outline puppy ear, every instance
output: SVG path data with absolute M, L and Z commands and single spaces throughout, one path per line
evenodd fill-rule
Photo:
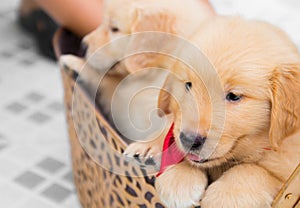
M 132 33 L 138 32 L 153 31 L 172 33 L 176 32 L 175 31 L 175 17 L 167 11 L 163 10 L 159 10 L 158 8 L 146 8 L 136 7 L 134 10 L 133 14 L 133 18 L 131 30 Z
M 271 101 L 272 105 L 271 110 L 271 118 L 269 136 L 271 144 L 274 149 L 277 149 L 281 142 L 285 138 L 294 132 L 299 125 L 298 117 L 300 112 L 300 64 L 290 64 L 278 67 L 273 74 L 272 83 L 272 92 Z
M 161 90 L 160 91 L 158 101 L 158 110 L 159 108 L 158 115 L 161 117 L 165 115 L 167 115 L 171 113 L 171 105 L 170 107 L 172 96 L 172 84 L 174 84 L 174 76 L 173 74 L 169 74 Z
M 168 47 L 172 44 L 168 42 L 167 36 L 151 33 L 147 33 L 138 35 L 134 35 L 134 33 L 154 31 L 174 34 L 176 30 L 175 29 L 175 20 L 174 16 L 170 14 L 166 11 L 159 11 L 159 9 L 149 8 L 144 9 L 142 8 L 135 8 L 133 12 L 131 31 L 132 36 L 130 40 L 129 46 L 126 53 L 130 56 L 125 59 L 125 64 L 129 72 L 134 72 L 141 69 L 154 66 L 159 67 L 159 64 L 164 56 L 157 53 L 146 52 L 149 51 L 166 51 Z M 130 55 L 131 54 L 137 54 L 135 55 Z

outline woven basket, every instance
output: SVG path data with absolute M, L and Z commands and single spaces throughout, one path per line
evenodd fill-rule
M 109 125 L 103 117 L 90 101 L 87 95 L 81 87 L 77 87 L 74 80 L 66 70 L 62 70 L 65 94 L 65 102 L 73 165 L 74 180 L 82 207 L 86 208 L 117 207 L 150 207 L 164 207 L 160 201 L 154 188 L 155 176 L 147 176 L 146 171 L 135 165 L 126 161 L 122 154 L 126 145 L 114 130 Z

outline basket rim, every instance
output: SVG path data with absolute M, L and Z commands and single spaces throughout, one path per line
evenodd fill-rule
M 118 133 L 116 132 L 105 118 L 101 112 L 101 108 L 95 104 L 97 103 L 95 102 L 94 102 L 89 94 L 85 88 L 80 83 L 75 80 L 74 81 L 74 77 L 68 75 L 68 73 L 64 70 L 61 71 L 70 79 L 72 83 L 71 83 L 74 87 L 73 96 L 72 94 L 72 99 L 71 104 L 72 102 L 72 107 L 73 109 L 74 92 L 78 93 L 85 98 L 86 98 L 87 103 L 94 111 L 96 117 L 104 127 L 108 130 L 112 137 L 120 142 L 122 146 L 127 147 L 128 145 Z M 73 113 L 72 116 L 73 118 Z

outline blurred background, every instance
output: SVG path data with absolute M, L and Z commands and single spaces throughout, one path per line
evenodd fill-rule
M 0 207 L 7 208 L 56 208 L 69 207 L 74 208 L 79 207 L 72 179 L 71 164 L 66 123 L 65 119 L 63 101 L 63 88 L 59 68 L 56 62 L 43 57 L 39 54 L 35 42 L 31 36 L 20 28 L 17 23 L 17 15 L 19 0 L 1 0 L 0 5 L 0 133 Z M 296 0 L 254 0 L 250 1 L 232 0 L 211 0 L 212 3 L 219 14 L 239 15 L 268 21 L 280 27 L 287 32 L 296 44 L 300 47 L 300 2 Z

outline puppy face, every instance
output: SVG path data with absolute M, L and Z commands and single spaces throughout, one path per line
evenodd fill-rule
M 174 43 L 167 43 L 165 38 L 152 37 L 151 35 L 135 36 L 131 37 L 127 36 L 135 33 L 151 31 L 162 32 L 170 34 L 176 34 L 185 37 L 190 36 L 203 20 L 215 14 L 207 1 L 208 0 L 188 0 L 184 2 L 177 0 L 173 0 L 171 4 L 169 0 L 154 0 L 150 1 L 144 0 L 139 1 L 135 0 L 106 0 L 103 18 L 103 22 L 99 28 L 85 37 L 83 41 L 88 45 L 87 56 L 90 64 L 99 69 L 106 69 L 124 57 L 131 56 L 125 60 L 126 67 L 132 72 L 145 67 L 157 66 L 162 63 L 160 55 L 147 54 L 131 55 L 143 49 L 148 45 L 159 51 L 168 48 L 174 49 Z
M 299 127 L 298 115 L 300 115 L 299 106 L 300 84 L 299 55 L 296 48 L 280 30 L 265 23 L 244 20 L 240 18 L 223 18 L 208 21 L 195 36 L 193 40 L 196 45 L 200 47 L 209 60 L 211 64 L 207 64 L 205 60 L 190 59 L 195 62 L 196 69 L 192 69 L 181 63 L 175 64 L 172 75 L 167 78 L 159 99 L 159 107 L 166 113 L 173 113 L 175 118 L 174 133 L 178 147 L 187 154 L 186 158 L 194 164 L 204 167 L 209 167 L 223 163 L 230 160 L 239 161 L 256 161 L 261 157 L 266 147 L 278 147 L 282 139 L 296 131 Z
M 86 36 L 84 37 L 83 41 L 88 47 L 86 54 L 86 57 L 89 58 L 89 63 L 97 68 L 104 69 L 111 67 L 118 58 L 123 56 L 122 50 L 119 49 L 126 47 L 126 44 L 122 46 L 123 43 L 119 42 L 115 44 L 106 45 L 110 42 L 122 36 L 130 33 L 130 23 L 133 17 L 130 15 L 129 11 L 134 1 L 132 0 L 127 0 L 123 1 L 119 0 L 112 0 L 110 1 L 104 1 L 104 6 L 102 22 L 100 26 L 95 30 Z M 95 53 L 98 51 L 98 54 Z

